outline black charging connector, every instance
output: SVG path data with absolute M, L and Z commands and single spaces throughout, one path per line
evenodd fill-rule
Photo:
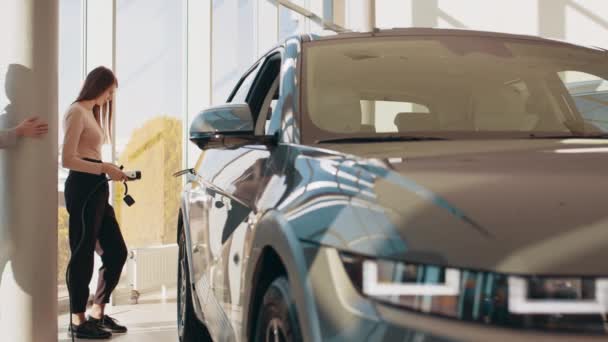
M 123 182 L 125 189 L 123 200 L 127 206 L 131 207 L 134 203 L 135 205 L 135 201 L 132 196 L 128 194 L 128 186 L 126 181 Z
M 123 200 L 127 206 L 131 207 L 135 202 L 135 201 L 132 196 L 131 197 L 128 193 L 128 188 L 127 181 L 123 182 L 125 189 Z M 142 175 L 141 171 L 123 171 L 127 176 L 129 182 L 130 181 L 137 180 L 141 179 Z M 121 164 L 120 169 L 122 170 L 123 166 Z

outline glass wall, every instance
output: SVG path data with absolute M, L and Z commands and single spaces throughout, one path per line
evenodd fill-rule
M 255 60 L 255 51 L 256 42 L 253 28 L 254 24 L 254 2 L 238 0 L 214 0 L 212 11 L 212 59 L 213 63 L 212 70 L 213 105 L 225 102 L 230 92 L 242 74 Z
M 130 192 L 138 202 L 131 208 L 122 203 L 123 189 L 121 183 L 114 188 L 114 203 L 129 248 L 161 244 L 175 243 L 175 230 L 182 180 L 171 176 L 175 171 L 195 165 L 201 151 L 186 139 L 189 125 L 199 112 L 209 106 L 223 103 L 243 73 L 258 58 L 286 37 L 303 32 L 328 33 L 322 26 L 306 16 L 311 15 L 353 30 L 360 28 L 368 15 L 362 1 L 338 0 L 293 0 L 289 1 L 303 10 L 294 10 L 294 6 L 275 0 L 60 0 L 59 114 L 61 120 L 66 109 L 76 97 L 86 72 L 100 64 L 115 69 L 119 82 L 116 100 L 116 119 L 115 144 L 104 148 L 104 160 L 122 164 L 128 169 L 143 170 L 143 181 L 130 184 Z M 592 0 L 567 1 L 563 0 L 517 0 L 497 3 L 480 0 L 467 0 L 456 3 L 446 0 L 376 0 L 376 27 L 385 28 L 414 26 L 467 28 L 530 34 L 570 40 L 587 44 L 608 47 L 608 20 L 608 3 Z M 63 205 L 63 185 L 68 172 L 60 167 L 58 185 L 59 207 L 59 282 L 63 283 L 63 274 L 69 253 L 67 241 L 67 214 Z M 411 103 L 365 103 L 373 112 L 421 110 Z M 391 119 L 379 125 L 386 131 L 395 130 Z
M 322 26 L 272 0 L 60 0 L 60 50 L 59 109 L 61 122 L 66 109 L 76 98 L 86 73 L 101 64 L 115 71 L 119 83 L 115 100 L 115 121 L 114 144 L 103 146 L 103 160 L 144 172 L 142 181 L 129 183 L 129 192 L 137 202 L 130 208 L 122 200 L 124 189 L 121 183 L 113 185 L 111 199 L 129 249 L 175 243 L 176 230 L 182 179 L 171 176 L 174 172 L 194 165 L 201 151 L 186 139 L 189 125 L 197 114 L 210 105 L 223 103 L 244 72 L 263 54 L 275 46 L 280 39 L 302 32 L 322 32 Z M 64 206 L 63 186 L 68 171 L 61 168 L 59 157 L 58 195 L 60 200 L 59 217 L 59 282 L 64 283 L 65 266 L 69 257 L 67 213 Z M 319 17 L 332 13 L 334 0 L 294 0 L 293 3 L 313 12 Z M 60 132 L 60 145 L 64 135 Z
M 187 115 L 187 123 L 184 127 L 183 131 L 185 132 L 184 139 L 186 158 L 184 168 L 188 165 L 194 165 L 198 157 L 199 149 L 187 140 L 188 128 L 198 113 L 211 105 L 212 94 L 211 79 L 212 72 L 211 61 L 211 23 L 212 3 L 208 0 L 187 0 L 187 26 L 186 34 L 187 46 L 186 50 L 187 62 L 187 67 L 186 76 L 187 80 L 186 99 L 187 107 L 186 111 Z
M 85 67 L 82 74 L 83 80 L 89 72 L 99 66 L 104 66 L 111 69 L 114 69 L 113 51 L 114 47 L 112 30 L 113 26 L 113 7 L 111 1 L 103 0 L 83 0 L 84 13 L 83 23 L 85 38 L 83 41 L 84 48 L 83 55 L 83 64 Z M 113 148 L 112 144 L 104 144 L 102 148 L 102 160 L 109 161 L 113 160 Z M 100 259 L 98 257 L 95 262 L 100 263 Z
M 60 1 L 59 24 L 59 60 L 58 71 L 60 76 L 58 80 L 58 112 L 59 126 L 58 142 L 60 146 L 63 141 L 63 118 L 66 110 L 76 98 L 80 89 L 82 77 L 83 36 L 82 23 L 82 14 L 83 8 L 80 0 Z M 58 212 L 58 284 L 63 290 L 65 282 L 65 273 L 70 254 L 68 240 L 68 214 L 65 208 L 64 193 L 64 183 L 69 172 L 61 167 L 61 148 L 59 148 L 58 165 L 58 201 L 59 205 Z
M 381 0 L 376 2 L 376 27 L 387 29 L 398 27 L 407 27 L 410 22 L 411 24 L 411 12 L 410 10 L 412 5 L 410 0 Z
M 278 19 L 278 8 L 275 3 L 275 1 L 269 0 L 261 0 L 256 2 L 258 6 L 257 11 L 257 23 L 256 27 L 257 35 L 257 50 L 256 57 L 258 57 L 265 53 L 276 45 L 278 41 L 279 24 Z
M 283 6 L 279 6 L 279 42 L 295 34 L 300 33 L 306 32 L 306 18 L 302 15 L 291 10 Z M 301 6 L 305 5 L 304 4 L 304 0 L 292 1 Z
M 86 15 L 84 19 L 86 38 L 84 42 L 85 46 L 84 62 L 86 67 L 85 72 L 87 73 L 95 68 L 99 66 L 105 66 L 109 68 L 113 68 L 113 37 L 112 33 L 113 19 L 113 9 L 112 2 L 107 0 L 87 0 L 83 2 Z
M 129 183 L 129 192 L 136 200 L 136 205 L 129 207 L 122 201 L 124 192 L 122 184 L 115 184 L 114 206 L 124 236 L 129 248 L 175 243 L 177 217 L 181 180 L 171 175 L 182 168 L 182 124 L 184 116 L 184 50 L 183 29 L 185 21 L 183 0 L 117 0 L 116 17 L 116 73 L 119 83 L 116 94 L 116 150 L 117 163 L 129 170 L 142 170 L 143 181 Z

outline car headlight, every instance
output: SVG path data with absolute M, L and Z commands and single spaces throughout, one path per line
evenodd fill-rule
M 406 263 L 388 260 L 365 258 L 357 255 L 342 253 L 341 258 L 346 271 L 356 288 L 364 295 L 379 301 L 429 313 L 438 313 L 443 315 L 454 316 L 458 310 L 458 303 L 457 299 L 463 290 L 461 284 L 462 275 L 460 270 L 452 268 L 445 268 L 437 266 Z
M 512 313 L 531 314 L 608 314 L 608 279 L 580 278 L 527 278 L 512 276 L 509 280 L 509 308 Z
M 376 301 L 424 313 L 450 317 L 463 320 L 521 328 L 607 334 L 606 319 L 608 312 L 608 279 L 597 278 L 557 277 L 524 277 L 464 269 L 377 259 L 349 253 L 340 253 L 341 260 L 350 279 L 361 294 Z

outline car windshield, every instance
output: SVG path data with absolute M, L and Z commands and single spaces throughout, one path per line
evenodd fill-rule
M 306 43 L 303 50 L 303 96 L 302 137 L 306 143 L 380 137 L 394 136 L 453 139 L 468 138 L 502 138 L 584 136 L 604 136 L 608 128 L 608 54 L 604 51 L 577 47 L 569 44 L 510 38 L 456 36 L 438 37 L 432 36 L 427 38 L 413 37 L 381 37 L 323 40 Z

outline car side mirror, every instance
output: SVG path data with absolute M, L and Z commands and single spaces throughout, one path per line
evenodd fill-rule
M 226 105 L 215 106 L 207 109 L 198 114 L 192 123 L 189 131 L 190 139 L 193 142 L 201 149 L 216 148 L 233 148 L 247 144 L 254 143 L 266 143 L 269 137 L 255 136 L 252 115 L 248 104 L 224 104 Z

